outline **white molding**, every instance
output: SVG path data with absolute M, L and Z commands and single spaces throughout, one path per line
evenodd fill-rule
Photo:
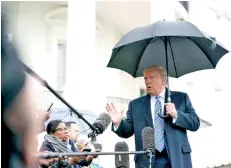
M 62 8 L 58 8 L 47 13 L 44 17 L 45 22 L 51 25 L 57 25 L 66 26 L 67 24 L 67 20 L 55 19 L 50 17 L 63 13 L 68 13 L 68 7 L 60 7 Z

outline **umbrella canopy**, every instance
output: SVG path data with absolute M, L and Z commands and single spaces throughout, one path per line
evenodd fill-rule
M 107 66 L 108 67 L 119 69 L 128 73 L 134 77 L 139 77 L 143 76 L 143 71 L 148 67 L 152 65 L 160 65 L 166 68 L 168 75 L 169 76 L 177 78 L 188 73 L 205 69 L 211 69 L 215 68 L 220 58 L 228 52 L 225 48 L 214 39 L 202 32 L 195 26 L 191 23 L 186 21 L 160 21 L 150 25 L 133 29 L 124 36 L 122 38 L 116 45 L 113 50 L 110 60 Z
M 71 112 L 71 110 L 67 108 L 51 108 L 50 112 L 50 116 L 49 120 L 48 120 L 44 123 L 46 127 L 49 122 L 53 120 L 62 120 L 64 122 L 68 122 L 72 121 L 76 123 L 78 126 L 80 130 L 79 129 L 80 134 L 87 135 L 91 132 L 91 130 L 87 124 L 78 118 L 78 117 L 75 113 Z M 83 110 L 75 109 L 80 112 L 81 116 L 82 114 L 84 118 L 92 124 L 95 120 L 97 117 L 93 112 L 85 110 Z

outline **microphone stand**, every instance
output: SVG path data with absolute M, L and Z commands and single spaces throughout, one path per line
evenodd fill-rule
M 78 118 L 82 119 L 92 130 L 97 132 L 97 128 L 96 128 L 92 125 L 78 112 L 65 100 L 52 88 L 50 86 L 47 82 L 48 81 L 43 80 L 42 78 L 26 65 L 22 62 L 20 61 L 22 65 L 22 68 L 29 74 L 38 80 L 41 84 L 42 85 L 45 87 L 52 93 L 61 101 L 69 108 L 78 116 Z
M 149 168 L 152 168 L 152 162 L 153 152 L 150 150 L 149 149 L 146 153 L 147 157 L 148 155 L 149 161 Z
M 146 151 L 122 151 L 120 152 L 78 152 L 62 153 L 58 153 L 50 152 L 37 154 L 33 155 L 36 156 L 38 158 L 52 158 L 56 157 L 71 156 L 79 156 L 96 155 L 122 155 L 135 154 L 139 154 L 148 155 Z

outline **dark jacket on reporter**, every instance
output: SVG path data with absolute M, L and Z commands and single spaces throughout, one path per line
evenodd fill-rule
M 40 150 L 40 152 L 45 151 L 56 152 L 54 147 L 46 140 L 42 143 Z M 76 168 L 81 168 L 81 166 L 88 166 L 91 162 L 89 163 L 85 160 L 82 161 L 78 164 L 80 165 L 74 164 L 73 167 Z M 76 152 L 78 152 L 73 142 L 74 141 L 69 140 L 69 144 L 71 147 L 71 151 Z M 45 167 L 43 166 L 43 168 L 47 168 Z

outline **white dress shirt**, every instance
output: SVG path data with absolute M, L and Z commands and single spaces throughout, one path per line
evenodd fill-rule
M 159 101 L 160 99 L 161 104 L 162 116 L 164 114 L 164 110 L 165 100 L 165 90 L 167 89 L 165 89 L 158 95 L 160 96 Z M 151 111 L 152 115 L 152 119 L 154 119 L 153 116 L 154 118 L 155 108 L 156 100 L 156 96 L 150 96 L 151 98 L 150 99 Z
M 153 122 L 154 124 L 154 118 L 155 108 L 156 100 L 156 96 L 149 96 L 151 97 L 150 100 L 151 110 Z M 162 116 L 164 113 L 165 99 L 165 95 L 166 89 L 164 89 L 159 95 L 160 97 L 159 99 L 161 103 Z M 176 118 L 174 120 L 173 118 L 173 123 L 175 123 L 177 119 L 177 114 L 176 114 Z M 177 113 L 177 111 L 175 112 Z

